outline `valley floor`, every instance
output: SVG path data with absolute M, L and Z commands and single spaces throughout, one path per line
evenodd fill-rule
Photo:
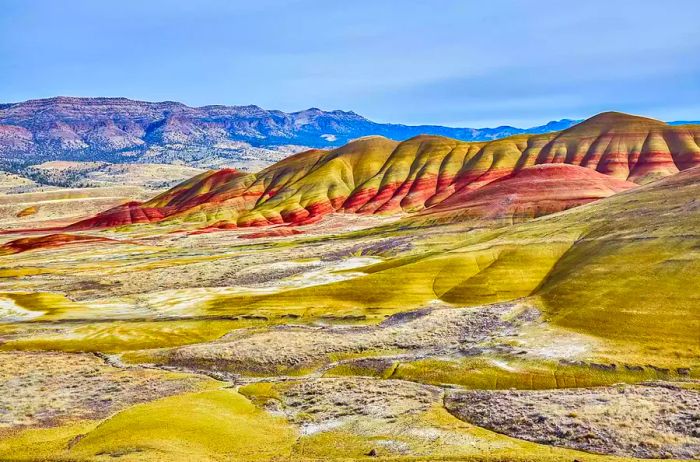
M 697 306 L 698 214 L 694 207 L 698 182 L 675 184 L 678 199 L 663 206 L 686 214 L 681 225 L 674 215 L 665 219 L 638 204 L 652 204 L 663 184 L 518 225 L 496 228 L 473 228 L 465 224 L 427 224 L 396 217 L 337 214 L 298 229 L 302 234 L 251 238 L 251 229 L 198 233 L 186 224 L 150 224 L 71 234 L 102 238 L 86 241 L 63 239 L 24 251 L 5 245 L 0 267 L 0 460 L 367 460 L 584 461 L 653 458 L 691 459 L 700 457 L 700 342 Z M 0 245 L 37 235 L 30 229 L 0 234 Z M 626 227 L 600 217 L 603 206 L 616 221 L 626 217 Z

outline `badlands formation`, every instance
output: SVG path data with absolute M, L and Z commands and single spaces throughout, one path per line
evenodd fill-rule
M 521 135 L 484 143 L 464 142 L 433 136 L 420 136 L 400 143 L 380 137 L 364 138 L 332 151 L 310 150 L 290 157 L 256 174 L 246 174 L 231 170 L 220 170 L 202 174 L 144 203 L 129 203 L 74 224 L 72 230 L 120 226 L 143 222 L 180 221 L 245 227 L 284 224 L 307 224 L 333 212 L 383 214 L 460 208 L 465 201 L 476 200 L 469 195 L 493 182 L 491 193 L 495 199 L 507 197 L 519 183 L 533 182 L 531 196 L 509 211 L 515 215 L 519 206 L 551 200 L 542 211 L 532 210 L 535 215 L 544 214 L 550 204 L 555 211 L 610 195 L 633 186 L 625 183 L 644 184 L 700 164 L 700 128 L 696 126 L 670 126 L 658 121 L 616 113 L 603 113 L 565 131 L 541 135 Z M 552 165 L 564 164 L 580 168 L 561 168 L 544 173 Z M 537 188 L 540 181 L 547 183 Z
M 203 172 L 151 198 L 112 195 L 98 207 L 77 206 L 40 219 L 43 203 L 5 204 L 0 252 L 0 460 L 214 460 L 336 460 L 617 461 L 655 458 L 696 459 L 700 456 L 700 162 L 700 125 L 675 125 L 618 113 L 604 113 L 559 132 L 516 135 L 491 141 L 466 142 L 438 136 L 419 136 L 400 143 L 383 137 L 364 137 L 332 150 L 314 149 L 293 155 L 255 173 L 226 169 Z

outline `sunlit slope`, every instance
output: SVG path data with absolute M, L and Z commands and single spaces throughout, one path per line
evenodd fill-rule
M 288 181 L 279 181 L 276 177 L 281 174 L 279 168 L 261 175 L 264 182 L 271 173 L 274 179 L 268 187 L 267 194 L 263 195 L 253 210 L 243 213 L 239 219 L 239 225 L 250 225 L 289 222 L 303 222 L 339 209 L 354 190 L 373 176 L 381 169 L 398 143 L 379 137 L 372 137 L 350 143 L 321 157 L 303 176 L 299 174 L 299 167 L 305 169 L 307 165 L 295 166 L 281 170 L 282 174 L 295 175 Z
M 700 263 L 700 168 L 693 168 L 658 182 L 628 191 L 594 203 L 510 227 L 459 234 L 455 225 L 403 229 L 399 226 L 388 234 L 425 236 L 438 241 L 442 232 L 446 237 L 440 242 L 454 242 L 444 251 L 434 244 L 426 245 L 431 251 L 395 258 L 365 269 L 367 276 L 333 284 L 262 296 L 222 298 L 211 306 L 215 312 L 231 308 L 257 310 L 290 310 L 305 314 L 333 308 L 339 313 L 377 315 L 424 306 L 435 300 L 461 305 L 478 305 L 531 296 L 553 323 L 614 341 L 630 342 L 639 345 L 659 343 L 681 355 L 700 354 L 700 288 L 697 284 Z
M 536 292 L 556 323 L 562 326 L 586 331 L 608 338 L 653 344 L 658 342 L 696 356 L 700 351 L 700 287 L 697 282 L 700 274 L 700 202 L 700 168 L 694 168 L 638 191 L 634 191 L 591 206 L 587 211 L 572 211 L 566 218 L 567 222 L 591 220 L 588 232 L 560 258 Z
M 74 229 L 86 229 L 118 226 L 159 221 L 170 215 L 177 213 L 179 210 L 192 209 L 204 203 L 218 203 L 224 200 L 220 195 L 229 192 L 236 197 L 240 197 L 247 186 L 246 180 L 250 181 L 249 176 L 232 169 L 223 169 L 221 170 L 204 172 L 180 184 L 144 203 L 136 202 L 129 202 L 113 208 L 99 214 L 94 217 L 76 223 L 68 227 Z M 247 206 L 243 202 L 240 206 Z M 244 196 L 240 199 L 245 200 Z
M 469 143 L 436 136 L 421 136 L 399 143 L 380 137 L 362 138 L 332 151 L 308 151 L 283 160 L 259 173 L 246 175 L 230 170 L 202 174 L 143 204 L 131 203 L 76 224 L 74 228 L 104 227 L 161 220 L 190 221 L 225 227 L 310 223 L 331 212 L 376 213 L 414 212 L 444 204 L 450 207 L 458 206 L 469 194 L 497 180 L 515 176 L 534 165 L 567 164 L 583 167 L 614 179 L 644 184 L 700 164 L 700 126 L 671 126 L 659 121 L 618 113 L 603 113 L 564 131 L 540 135 L 519 135 L 489 142 Z M 551 171 L 562 173 L 562 179 L 568 179 L 565 169 Z M 595 196 L 584 202 L 599 198 Z
M 540 163 L 564 162 L 591 168 L 608 175 L 642 184 L 696 165 L 700 162 L 700 128 L 696 125 L 670 126 L 660 121 L 613 112 L 598 115 L 562 132 L 540 152 L 534 162 Z M 525 163 L 533 162 L 529 157 Z

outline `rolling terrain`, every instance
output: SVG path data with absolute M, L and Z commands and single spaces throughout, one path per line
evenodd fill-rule
M 493 128 L 456 128 L 426 125 L 416 126 L 376 123 L 353 112 L 320 110 L 316 108 L 290 113 L 263 109 L 256 106 L 214 106 L 194 107 L 171 101 L 155 103 L 118 98 L 94 98 L 56 97 L 46 99 L 0 104 L 0 170 L 24 178 L 41 186 L 78 187 L 93 187 L 106 180 L 102 173 L 112 170 L 136 170 L 139 164 L 159 165 L 152 182 L 167 184 L 181 178 L 175 170 L 188 167 L 202 169 L 233 168 L 248 172 L 256 172 L 277 162 L 292 154 L 312 148 L 333 149 L 364 136 L 381 136 L 400 141 L 424 134 L 447 137 L 464 141 L 488 141 L 518 134 L 540 134 L 569 128 L 581 121 L 565 119 L 526 129 L 504 126 Z M 20 191 L 28 192 L 26 183 Z M 675 125 L 692 123 L 671 122 Z
M 130 201 L 147 199 L 204 170 L 176 165 L 156 164 L 112 164 L 101 162 L 68 162 L 55 161 L 39 164 L 31 167 L 27 176 L 21 176 L 0 171 L 0 188 L 4 193 L 0 199 L 0 226 L 7 228 L 45 227 L 70 224 L 87 214 L 94 214 L 104 210 Z
M 191 166 L 216 166 L 225 161 L 233 167 L 254 170 L 280 159 L 279 153 L 292 153 L 286 146 L 305 146 L 324 148 L 340 146 L 355 138 L 370 135 L 381 135 L 393 139 L 402 140 L 421 134 L 434 134 L 466 140 L 488 140 L 525 132 L 541 133 L 569 127 L 577 122 L 567 119 L 528 129 L 520 129 L 508 126 L 480 129 L 433 126 L 413 126 L 375 123 L 351 111 L 325 111 L 315 108 L 289 113 L 252 106 L 230 106 L 216 105 L 193 108 L 180 103 L 170 101 L 155 103 L 118 98 L 91 98 L 58 97 L 0 105 L 0 159 L 22 165 L 54 160 L 68 161 L 81 160 L 116 162 L 154 162 L 159 163 L 186 162 Z
M 688 460 L 700 458 L 700 289 L 700 125 L 675 125 L 619 113 L 604 113 L 560 131 L 469 142 L 433 135 L 418 136 L 401 142 L 373 135 L 330 150 L 312 149 L 286 158 L 254 174 L 231 168 L 203 172 L 142 202 L 126 198 L 95 213 L 77 201 L 71 219 L 14 227 L 38 213 L 26 199 L 12 211 L 16 221 L 0 235 L 0 460 L 247 460 L 616 461 L 666 458 Z
M 524 204 L 514 204 L 509 212 L 538 215 L 567 208 L 667 176 L 700 164 L 700 131 L 696 125 L 671 126 L 658 121 L 616 113 L 604 113 L 564 131 L 541 135 L 520 135 L 490 142 L 470 143 L 435 136 L 420 136 L 401 143 L 379 137 L 364 138 L 332 151 L 312 150 L 292 156 L 256 174 L 247 174 L 226 170 L 204 173 L 142 204 L 129 203 L 73 225 L 71 229 L 86 229 L 166 220 L 203 223 L 209 226 L 257 226 L 288 223 L 303 224 L 315 221 L 332 212 L 371 214 L 425 211 L 438 213 L 468 205 L 475 192 L 489 184 L 489 197 L 506 200 L 519 183 L 532 181 L 535 185 L 527 201 L 540 203 L 544 210 L 520 211 Z M 578 168 L 561 167 L 555 170 L 536 166 L 562 164 L 586 168 L 598 174 Z M 539 188 L 536 184 L 541 181 L 548 182 Z

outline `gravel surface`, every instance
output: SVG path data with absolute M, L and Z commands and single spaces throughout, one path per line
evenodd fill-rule
M 454 415 L 463 420 L 510 436 L 544 444 L 566 447 L 592 452 L 644 458 L 669 458 L 690 459 L 700 457 L 700 392 L 668 385 L 622 385 L 610 387 L 537 391 L 449 391 L 446 400 L 446 407 Z

